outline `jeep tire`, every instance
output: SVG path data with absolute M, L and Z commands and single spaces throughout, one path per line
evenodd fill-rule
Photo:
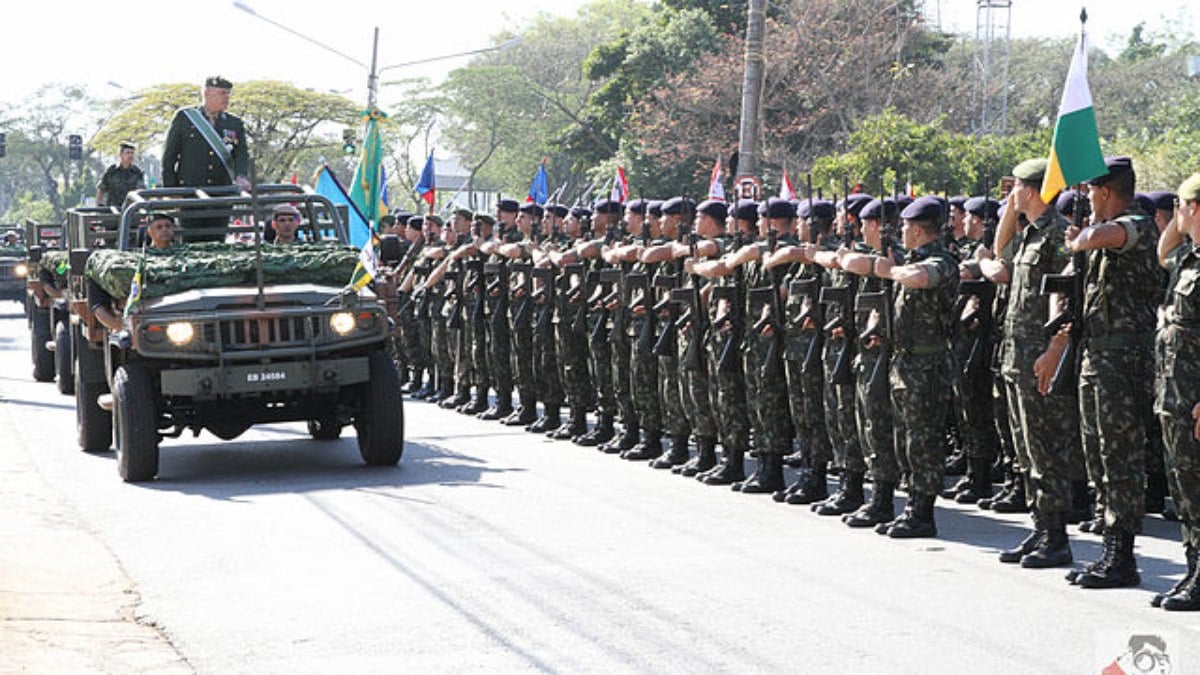
M 72 395 L 74 391 L 73 362 L 71 351 L 71 337 L 68 320 L 58 323 L 55 333 L 56 348 L 54 353 L 57 387 L 60 393 L 64 395 Z
M 403 412 L 399 378 L 394 363 L 384 350 L 374 350 L 369 355 L 369 381 L 363 385 L 363 395 L 362 410 L 354 421 L 361 457 L 369 466 L 393 466 L 400 460 L 403 450 Z
M 158 405 L 153 379 L 149 371 L 140 364 L 129 363 L 119 366 L 113 377 L 113 396 L 114 414 L 117 431 L 117 464 L 120 477 L 127 482 L 139 482 L 151 480 L 157 475 L 159 462 Z
M 53 380 L 55 375 L 55 363 L 54 354 L 47 349 L 47 342 L 53 338 L 49 321 L 49 310 L 34 310 L 31 335 L 32 342 L 31 346 L 33 366 L 33 378 L 39 382 L 48 382 Z
M 81 375 L 81 369 L 76 367 L 73 374 L 77 423 L 78 445 L 86 452 L 105 452 L 112 446 L 113 428 L 112 413 L 100 408 L 97 400 L 99 396 L 108 392 L 107 384 L 103 382 L 95 383 L 83 382 Z

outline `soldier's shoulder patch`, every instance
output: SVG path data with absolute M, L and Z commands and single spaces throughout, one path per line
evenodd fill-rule
M 1058 257 L 1070 257 L 1071 253 L 1067 246 L 1066 241 L 1061 241 L 1057 246 L 1055 250 L 1055 255 Z

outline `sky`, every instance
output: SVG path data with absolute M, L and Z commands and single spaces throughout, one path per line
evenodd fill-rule
M 111 0 L 25 0 L 5 5 L 4 35 L 0 40 L 0 63 L 6 64 L 0 82 L 0 103 L 16 103 L 47 82 L 84 83 L 94 95 L 107 99 L 124 97 L 141 87 L 168 82 L 196 82 L 197 88 L 206 76 L 220 74 L 233 81 L 274 78 L 319 91 L 337 91 L 366 104 L 367 67 L 330 53 L 235 7 L 233 0 Z M 380 27 L 379 67 L 489 46 L 500 31 L 516 29 L 540 12 L 572 15 L 585 1 L 574 0 L 242 0 L 258 14 L 311 37 L 365 64 L 370 62 L 373 28 Z M 1189 9 L 1189 0 L 1088 0 L 1089 26 L 1094 46 L 1111 47 L 1140 20 L 1158 31 L 1179 28 L 1200 36 L 1200 7 Z M 1071 36 L 1077 31 L 1079 3 L 1060 0 L 1012 0 L 1012 32 L 1014 36 Z M 976 0 L 926 0 L 926 10 L 934 21 L 940 8 L 943 29 L 970 34 L 974 33 Z M 380 80 L 427 75 L 435 80 L 467 61 L 466 57 L 443 62 L 388 70 Z M 381 90 L 380 103 L 386 111 L 389 99 L 387 86 Z

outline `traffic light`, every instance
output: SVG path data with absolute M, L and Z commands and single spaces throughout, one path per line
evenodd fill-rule
M 68 141 L 69 159 L 74 160 L 82 160 L 82 138 L 80 135 L 72 134 L 68 136 Z
M 6 153 L 6 134 L 0 131 L 0 158 L 5 157 Z
M 350 155 L 354 154 L 356 148 L 355 141 L 355 133 L 353 129 L 345 129 L 343 132 L 343 154 Z

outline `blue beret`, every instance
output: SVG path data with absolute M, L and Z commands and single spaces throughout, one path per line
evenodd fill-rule
M 890 220 L 895 218 L 897 212 L 895 201 L 889 198 L 883 200 L 877 199 L 872 200 L 865 205 L 859 213 L 860 219 L 880 219 L 881 215 L 886 215 L 886 219 Z
M 979 196 L 968 199 L 963 207 L 964 211 L 974 214 L 986 219 L 997 217 L 999 207 L 999 203 L 995 200 L 984 196 Z
M 1107 173 L 1092 179 L 1088 181 L 1090 185 L 1100 186 L 1112 179 L 1127 173 L 1133 173 L 1133 167 L 1131 158 L 1124 156 L 1115 156 L 1113 157 L 1105 157 L 1105 162 L 1107 169 Z
M 1157 210 L 1166 211 L 1173 211 L 1175 207 L 1176 194 L 1169 191 L 1152 191 L 1147 194 L 1155 203 Z
M 647 214 L 655 216 L 662 216 L 663 212 L 662 208 L 664 203 L 662 200 L 650 200 L 647 204 Z
M 424 224 L 424 217 L 420 215 L 415 215 L 409 218 L 407 223 L 407 227 L 414 229 L 422 229 Z
M 570 209 L 570 214 L 578 219 L 590 218 L 593 213 L 591 209 L 585 206 L 575 206 Z
M 544 208 L 536 203 L 532 202 L 528 202 L 518 207 L 521 212 L 530 214 L 540 219 L 544 214 Z
M 507 212 L 514 213 L 518 212 L 520 208 L 520 204 L 516 201 L 512 199 L 500 199 L 497 205 L 497 210 L 501 212 Z
M 836 217 L 836 208 L 833 203 L 827 200 L 803 200 L 800 205 L 797 215 L 802 218 L 810 218 L 816 220 L 824 220 L 833 221 Z
M 565 218 L 569 213 L 569 209 L 564 205 L 556 203 L 548 203 L 544 207 L 546 211 L 552 213 L 560 218 Z
M 594 202 L 592 208 L 594 213 L 613 214 L 620 215 L 623 211 L 624 207 L 621 202 L 612 200 L 607 198 L 603 198 Z
M 710 199 L 702 202 L 696 207 L 697 213 L 702 213 L 720 221 L 724 221 L 728 214 L 728 205 L 723 201 Z
M 683 197 L 676 197 L 668 200 L 663 204 L 662 209 L 663 214 L 695 214 L 695 202 L 689 198 Z
M 943 209 L 941 201 L 937 198 L 933 196 L 922 196 L 911 203 L 901 212 L 901 217 L 908 220 L 939 222 L 942 217 Z
M 764 215 L 769 218 L 777 218 L 790 219 L 796 217 L 796 207 L 788 200 L 777 197 L 771 197 L 765 203 L 766 209 Z
M 846 196 L 839 205 L 839 208 L 844 210 L 849 213 L 858 216 L 862 208 L 873 199 L 870 195 L 859 193 Z
M 400 225 L 407 225 L 409 221 L 415 214 L 408 211 L 400 210 L 391 214 Z
M 625 205 L 626 210 L 630 212 L 642 215 L 645 215 L 649 204 L 648 200 L 640 198 L 629 201 Z
M 948 201 L 950 206 L 965 211 L 969 210 L 964 206 L 969 202 L 969 197 L 962 195 L 958 195 L 950 198 Z
M 751 199 L 742 199 L 737 202 L 734 208 L 734 217 L 739 220 L 753 221 L 757 220 L 759 203 Z
M 1079 193 L 1073 189 L 1069 189 L 1061 192 L 1055 202 L 1055 207 L 1063 216 L 1070 217 L 1073 215 L 1075 198 Z M 1082 198 L 1087 199 L 1086 194 Z
M 1148 194 L 1138 192 L 1134 196 L 1134 202 L 1146 215 L 1154 215 L 1157 207 L 1155 202 Z
M 904 208 L 913 203 L 914 199 L 910 195 L 906 194 L 900 194 L 895 197 L 896 204 L 898 209 L 902 211 Z

